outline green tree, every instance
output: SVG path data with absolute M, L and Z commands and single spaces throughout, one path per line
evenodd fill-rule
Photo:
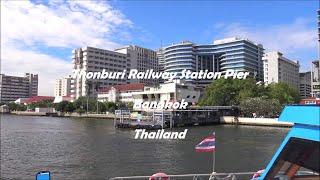
M 274 99 L 267 99 L 267 97 L 265 96 L 263 97 L 259 97 L 249 98 L 240 102 L 240 108 L 242 112 L 245 116 L 252 116 L 252 113 L 256 113 L 257 116 L 272 117 L 274 117 L 280 113 L 282 109 L 282 107 L 278 100 Z
M 24 111 L 28 108 L 24 105 L 22 104 L 17 104 L 13 102 L 11 102 L 7 104 L 9 108 L 10 111 Z
M 19 106 L 15 103 L 11 102 L 7 104 L 9 108 L 10 111 L 17 111 L 17 106 Z
M 81 114 L 85 113 L 85 110 L 81 108 L 77 108 L 79 109 L 76 109 L 76 112 L 81 115 Z
M 217 105 L 239 105 L 240 101 L 253 97 L 260 96 L 264 95 L 265 91 L 263 86 L 259 85 L 257 85 L 255 80 L 251 78 L 245 79 L 246 80 L 232 79 L 222 79 L 224 78 L 213 81 L 208 87 L 207 87 L 204 95 L 202 99 L 200 100 L 199 105 L 204 105 L 208 106 Z
M 106 107 L 105 103 L 98 101 L 95 102 L 96 104 L 95 108 L 94 106 L 94 111 L 97 113 L 106 112 Z
M 129 110 L 133 110 L 133 106 L 134 106 L 133 102 L 129 102 L 127 105 L 127 107 Z
M 68 102 L 68 104 L 66 106 L 66 112 L 70 112 L 68 113 L 74 112 L 76 108 L 74 103 L 72 102 Z
M 114 112 L 117 108 L 117 107 L 116 103 L 112 102 L 107 102 L 105 103 L 106 107 L 106 111 L 110 112 Z
M 298 103 L 300 99 L 299 93 L 296 89 L 285 83 L 279 82 L 281 83 L 274 83 L 267 86 L 268 92 L 268 94 L 267 94 L 270 99 L 277 99 L 281 105 L 291 104 L 296 103 Z
M 89 112 L 92 112 L 96 110 L 96 100 L 91 98 L 87 98 L 86 96 L 82 96 L 75 100 L 74 105 L 75 103 L 75 108 L 78 109 L 84 109 L 82 110 L 87 111 L 87 108 Z M 87 107 L 88 104 L 88 109 Z
M 70 103 L 67 101 L 64 101 L 60 102 L 56 104 L 55 105 L 56 110 L 62 112 L 67 112 L 67 105 Z

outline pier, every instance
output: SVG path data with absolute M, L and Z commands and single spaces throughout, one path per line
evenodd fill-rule
M 149 129 L 172 128 L 177 127 L 197 125 L 218 124 L 220 123 L 220 118 L 223 116 L 237 116 L 239 112 L 238 107 L 234 106 L 210 106 L 198 107 L 194 106 L 184 110 L 160 110 L 146 111 L 138 112 L 137 117 L 132 117 L 130 110 L 116 110 L 115 113 L 114 126 L 118 128 L 125 128 L 140 129 L 138 128 Z

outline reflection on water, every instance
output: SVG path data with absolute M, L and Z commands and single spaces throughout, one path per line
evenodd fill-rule
M 143 175 L 149 175 L 161 171 L 170 174 L 193 173 L 210 173 L 212 166 L 212 153 L 196 153 L 193 147 L 206 136 L 215 131 L 216 135 L 216 171 L 221 172 L 248 171 L 255 171 L 263 168 L 270 159 L 284 136 L 289 129 L 282 128 L 222 125 L 215 126 L 187 127 L 189 131 L 185 140 L 134 140 L 134 130 L 113 129 L 113 121 L 106 120 L 41 117 L 2 115 L 1 120 L 1 179 L 33 179 L 37 171 L 44 170 L 49 170 L 56 179 L 104 179 L 116 176 Z M 184 131 L 184 128 L 174 130 Z

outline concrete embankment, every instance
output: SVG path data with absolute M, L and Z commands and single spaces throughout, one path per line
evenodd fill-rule
M 280 122 L 277 118 L 253 118 L 241 117 L 227 116 L 223 116 L 221 117 L 220 118 L 220 123 L 223 124 L 243 125 L 262 126 L 284 127 L 292 127 L 293 123 L 284 122 Z M 116 116 L 112 113 L 104 114 L 89 114 L 83 113 L 85 114 L 71 113 L 60 113 L 60 112 L 53 114 L 48 114 L 44 112 L 36 112 L 18 111 L 14 111 L 10 113 L 12 114 L 30 116 L 48 116 L 67 117 L 88 118 L 90 118 L 112 119 L 112 121 L 115 117 Z M 137 119 L 132 116 L 131 119 Z
M 93 114 L 87 113 L 89 114 L 83 113 L 85 114 L 71 113 L 58 113 L 58 116 L 61 117 L 75 117 L 90 118 L 97 118 L 110 119 L 114 119 L 115 117 L 116 116 L 112 113 L 106 114 Z
M 45 112 L 40 112 L 26 111 L 13 111 L 9 113 L 19 115 L 30 116 L 45 116 L 48 114 Z
M 59 113 L 61 112 L 53 113 L 40 112 L 26 111 L 12 111 L 11 114 L 21 115 L 28 116 L 48 116 L 65 117 L 72 117 L 89 118 L 97 118 L 110 119 L 114 119 L 115 115 L 113 113 L 105 114 L 93 114 L 87 113 L 89 114 L 83 113 L 84 114 L 72 113 Z
M 220 117 L 220 123 L 225 124 L 232 124 L 245 125 L 262 126 L 266 126 L 283 127 L 292 127 L 293 125 L 293 123 L 285 122 L 281 122 L 276 118 L 253 118 L 241 117 L 227 116 L 224 116 Z

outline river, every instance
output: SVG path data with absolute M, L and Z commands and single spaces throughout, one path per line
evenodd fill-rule
M 41 117 L 31 116 L 1 115 L 1 179 L 34 179 L 36 172 L 43 170 L 49 170 L 53 179 L 107 179 L 114 176 L 149 175 L 160 171 L 169 174 L 196 173 L 210 173 L 212 168 L 212 153 L 195 153 L 194 146 L 215 130 L 216 136 L 216 172 L 256 171 L 265 167 L 287 132 L 288 128 L 221 125 L 176 128 L 175 131 L 182 131 L 186 128 L 189 129 L 185 140 L 138 140 L 134 139 L 135 132 L 132 130 L 114 129 L 112 120 L 75 118 Z

